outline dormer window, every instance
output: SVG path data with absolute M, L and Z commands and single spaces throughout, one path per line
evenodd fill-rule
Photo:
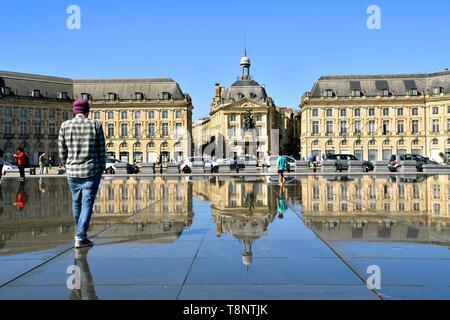
M 111 92 L 109 93 L 108 94 L 108 100 L 113 101 L 117 100 L 117 94 L 112 92 Z
M 238 100 L 239 99 L 243 99 L 245 97 L 244 94 L 243 94 L 239 92 L 240 93 L 237 93 Z
M 334 93 L 331 89 L 328 89 L 323 92 L 324 97 L 328 97 L 329 98 L 333 97 Z
M 257 97 L 257 95 L 256 94 L 252 92 L 251 94 L 250 92 L 250 96 L 252 99 L 256 99 Z
M 58 93 L 58 98 L 61 100 L 67 100 L 68 98 L 68 93 L 66 92 L 62 92 Z
M 171 98 L 171 94 L 168 92 L 163 92 L 162 94 L 163 100 L 170 100 Z
M 86 101 L 90 100 L 90 94 L 86 93 L 81 93 L 81 98 L 85 100 Z
M 144 97 L 143 93 L 139 92 L 136 92 L 135 95 L 135 100 L 136 100 L 140 101 L 144 99 Z
M 409 91 L 409 95 L 413 96 L 417 96 L 418 94 L 418 90 L 414 88 L 410 90 Z
M 40 98 L 41 96 L 40 90 L 36 89 L 32 90 L 32 97 L 35 98 Z
M 356 89 L 354 90 L 353 91 L 353 96 L 356 97 L 361 97 L 362 94 L 361 91 L 362 90 Z
M 10 87 L 3 87 L 1 91 L 2 91 L 2 95 L 5 96 L 9 96 L 11 95 L 11 91 Z
M 442 93 L 443 90 L 442 89 L 444 88 L 440 87 L 434 87 L 433 90 L 433 94 L 438 94 Z

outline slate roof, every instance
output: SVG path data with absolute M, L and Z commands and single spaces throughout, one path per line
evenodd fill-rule
M 391 74 L 369 75 L 347 75 L 325 76 L 320 77 L 315 83 L 311 92 L 311 96 L 315 98 L 321 97 L 325 90 L 332 90 L 336 96 L 347 97 L 350 95 L 352 90 L 360 90 L 365 96 L 377 96 L 379 90 L 388 90 L 393 95 L 407 95 L 411 89 L 417 89 L 420 94 L 432 93 L 434 87 L 443 87 L 445 92 L 450 92 L 450 71 L 446 71 L 424 74 Z
M 18 96 L 31 96 L 32 90 L 40 90 L 41 95 L 48 98 L 58 98 L 58 93 L 63 92 L 67 92 L 69 97 L 72 97 L 73 93 L 73 89 L 72 80 L 68 78 L 44 76 L 40 75 L 4 71 L 0 71 L 0 87 L 9 87 L 14 94 Z
M 254 80 L 238 80 L 233 83 L 230 87 L 225 90 L 224 95 L 225 100 L 233 100 L 237 101 L 244 98 L 256 100 L 263 99 L 267 99 L 267 94 L 264 87 Z

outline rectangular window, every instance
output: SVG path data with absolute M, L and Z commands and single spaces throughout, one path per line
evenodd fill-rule
M 12 135 L 13 133 L 13 129 L 12 122 L 10 121 L 5 121 L 4 128 L 4 134 L 7 135 Z
M 312 117 L 318 117 L 318 109 L 312 109 Z
M 383 108 L 383 116 L 389 116 L 389 108 Z
M 229 117 L 229 121 L 232 122 L 236 121 L 236 115 L 235 114 L 231 114 Z
M 7 117 L 12 117 L 13 114 L 12 109 L 11 107 L 4 107 L 4 116 Z
M 21 136 L 25 136 L 28 135 L 28 123 L 26 122 L 20 122 L 19 129 L 19 133 Z
M 100 112 L 96 111 L 98 112 L 94 112 L 94 118 L 95 120 L 99 120 L 100 118 Z
M 403 134 L 404 132 L 404 122 L 405 121 L 401 120 L 397 122 L 397 134 Z
M 319 132 L 319 122 L 317 121 L 313 121 L 312 124 L 312 134 L 318 134 Z
M 397 108 L 397 116 L 403 116 L 403 108 Z
M 345 109 L 340 109 L 340 116 L 342 117 L 346 117 L 347 115 L 346 109 L 344 108 Z
M 374 120 L 370 120 L 368 124 L 369 124 L 368 130 L 369 132 L 369 134 L 375 134 L 376 132 L 375 122 Z
M 162 136 L 165 137 L 169 136 L 169 130 L 168 123 L 163 123 L 162 126 Z
M 432 115 L 436 115 L 440 112 L 439 111 L 438 107 L 432 107 Z
M 368 156 L 368 160 L 371 161 L 377 161 L 378 159 L 377 152 L 379 151 L 376 149 L 369 149 Z
M 354 116 L 356 117 L 360 117 L 361 113 L 361 110 L 362 109 L 358 108 L 354 110 Z
M 355 120 L 354 123 L 355 134 L 360 134 L 361 132 L 361 121 L 359 120 Z
M 134 114 L 134 118 L 137 120 L 141 119 L 141 111 L 135 111 Z
M 51 119 L 55 119 L 56 117 L 56 110 L 52 109 L 51 108 L 48 112 L 48 118 Z
M 56 123 L 49 123 L 48 127 L 49 131 L 49 133 L 48 131 L 49 135 L 54 136 L 56 135 Z
M 417 116 L 418 114 L 418 108 L 412 108 L 412 116 Z
M 260 125 L 256 126 L 256 132 L 257 136 L 261 136 L 262 134 L 262 127 L 263 126 Z
M 124 112 L 121 112 L 121 118 L 122 120 L 126 120 L 127 119 L 127 115 L 128 115 L 126 111 L 122 111 Z
M 326 109 L 326 115 L 327 117 L 331 117 L 332 115 L 332 109 Z
M 28 108 L 24 107 L 23 107 L 21 108 L 20 109 L 20 117 L 27 118 L 28 116 Z
M 182 117 L 182 111 L 178 110 L 175 112 L 175 115 L 176 119 L 181 119 Z
M 412 133 L 415 134 L 419 133 L 419 121 L 417 120 L 412 120 Z
M 107 138 L 115 137 L 114 136 L 114 124 L 108 124 L 108 132 L 107 130 L 108 135 Z
M 257 114 L 256 117 L 256 121 L 262 121 L 262 115 L 261 114 Z
M 175 126 L 175 133 L 176 137 L 177 137 L 181 136 L 182 132 L 182 123 L 176 123 Z
M 108 120 L 113 120 L 114 118 L 114 112 L 110 111 L 107 113 L 107 116 Z
M 447 119 L 447 132 L 450 133 L 450 119 Z
M 340 134 L 346 134 L 347 132 L 347 121 L 341 121 L 340 124 Z
M 230 126 L 229 129 L 229 135 L 233 137 L 236 136 L 236 126 L 232 125 L 234 126 Z
M 128 124 L 121 124 L 121 137 L 127 137 L 128 135 Z
M 388 120 L 384 120 L 383 123 L 383 135 L 388 135 L 390 131 L 390 121 Z
M 327 121 L 326 124 L 326 133 L 328 134 L 332 134 L 333 132 L 333 121 Z
M 149 111 L 148 114 L 148 119 L 154 119 L 155 116 L 154 111 Z
M 438 133 L 439 131 L 439 120 L 435 119 L 433 120 L 432 121 L 432 132 L 434 133 Z
M 168 117 L 168 112 L 169 111 L 166 110 L 162 111 L 161 115 L 162 119 L 167 119 Z
M 148 126 L 148 133 L 149 137 L 153 137 L 155 134 L 155 123 L 149 123 Z
M 135 123 L 135 128 L 134 132 L 135 130 L 134 135 L 136 137 L 140 137 L 141 135 L 141 131 L 142 127 L 141 123 Z

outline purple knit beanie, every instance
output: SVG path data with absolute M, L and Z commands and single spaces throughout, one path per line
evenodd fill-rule
M 89 102 L 81 98 L 79 98 L 73 102 L 73 106 L 72 110 L 74 114 L 86 114 L 90 111 L 90 107 Z

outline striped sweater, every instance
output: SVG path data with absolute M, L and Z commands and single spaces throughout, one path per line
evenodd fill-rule
M 72 119 L 64 122 L 60 128 L 58 145 L 61 162 L 66 166 L 68 177 L 84 178 L 100 174 L 105 170 L 106 162 L 104 132 L 100 123 L 94 120 L 88 119 L 85 115 L 78 114 Z

